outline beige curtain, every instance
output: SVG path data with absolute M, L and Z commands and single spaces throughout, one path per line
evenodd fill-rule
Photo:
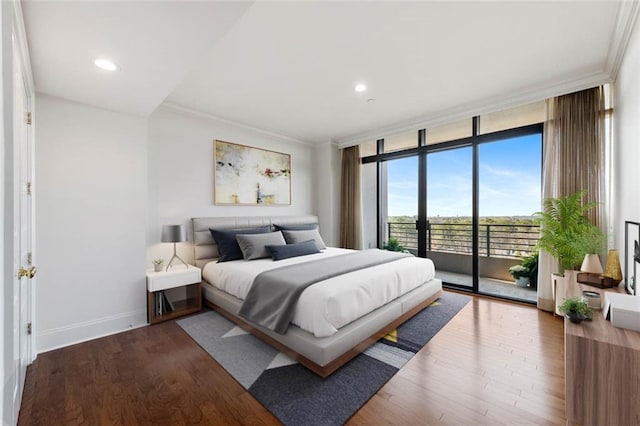
M 592 209 L 589 220 L 606 231 L 604 181 L 604 152 L 605 148 L 604 127 L 605 112 L 603 87 L 598 87 L 547 100 L 547 117 L 544 132 L 543 185 L 542 198 L 567 196 L 586 189 L 585 202 L 599 202 L 599 209 Z M 543 310 L 554 311 L 554 306 L 550 274 L 557 270 L 557 262 L 547 253 L 541 251 L 539 261 L 538 284 L 538 307 Z
M 340 246 L 344 248 L 355 249 L 360 249 L 361 218 L 360 181 L 360 161 L 359 146 L 353 146 L 342 150 L 341 198 L 340 223 Z

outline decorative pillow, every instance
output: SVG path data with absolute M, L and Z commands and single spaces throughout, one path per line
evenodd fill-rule
M 245 260 L 251 260 L 270 257 L 271 255 L 265 247 L 267 245 L 287 244 L 280 230 L 276 232 L 260 234 L 237 234 L 236 239 L 241 250 Z
M 264 247 L 271 253 L 271 255 L 274 261 L 311 254 L 320 253 L 314 240 L 309 240 L 304 242 L 282 245 L 268 245 Z
M 307 224 L 292 224 L 282 225 L 274 224 L 273 226 L 276 231 L 281 230 L 309 230 L 318 229 L 318 224 L 314 223 L 309 223 Z
M 291 244 L 298 243 L 310 240 L 314 240 L 319 250 L 326 249 L 326 246 L 319 233 L 317 229 L 312 230 L 283 230 L 284 237 L 287 243 L 287 244 Z
M 251 234 L 270 233 L 271 230 L 269 225 L 261 227 L 253 228 L 231 229 L 223 229 L 217 230 L 210 227 L 210 232 L 218 247 L 219 255 L 218 262 L 224 262 L 234 260 L 243 259 L 243 255 L 236 239 L 236 234 Z

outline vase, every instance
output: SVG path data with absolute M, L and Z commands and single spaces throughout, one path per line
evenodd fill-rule
M 518 277 L 516 280 L 516 285 L 519 287 L 524 288 L 528 287 L 529 281 L 529 277 Z
M 154 264 L 154 271 L 157 272 L 161 272 L 163 268 L 163 264 Z

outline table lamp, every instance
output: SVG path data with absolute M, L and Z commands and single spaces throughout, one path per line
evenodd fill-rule
M 179 257 L 176 253 L 176 242 L 183 242 L 187 241 L 185 228 L 184 225 L 163 225 L 162 231 L 161 242 L 168 242 L 173 243 L 173 255 L 171 259 L 168 263 L 166 269 L 167 272 L 174 259 L 177 259 L 181 262 L 188 268 L 187 263 Z

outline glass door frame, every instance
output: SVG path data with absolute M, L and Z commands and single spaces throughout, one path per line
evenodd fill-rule
M 428 145 L 426 139 L 426 129 L 420 129 L 417 133 L 417 146 L 406 150 L 384 153 L 384 139 L 376 140 L 377 154 L 360 159 L 363 164 L 376 163 L 377 169 L 377 242 L 378 248 L 383 248 L 385 233 L 382 227 L 384 220 L 380 206 L 381 199 L 385 199 L 386 194 L 382 194 L 384 188 L 383 181 L 384 176 L 382 165 L 385 161 L 414 156 L 418 156 L 418 214 L 416 225 L 418 232 L 418 257 L 427 257 L 427 155 L 434 152 L 472 146 L 472 287 L 443 282 L 443 286 L 477 294 L 486 294 L 479 291 L 479 156 L 479 148 L 481 144 L 535 134 L 542 134 L 542 150 L 544 159 L 544 123 L 538 123 L 479 135 L 479 117 L 475 116 L 472 122 L 472 135 L 464 138 Z M 505 299 L 512 299 L 507 296 L 498 296 Z M 492 294 L 485 295 L 497 296 Z

